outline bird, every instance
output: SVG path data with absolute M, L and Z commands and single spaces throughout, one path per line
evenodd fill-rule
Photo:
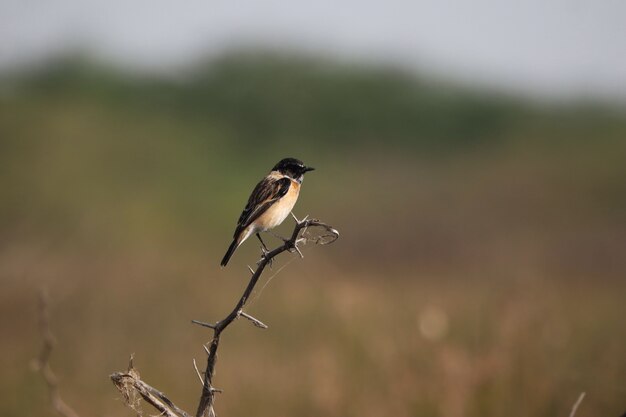
M 303 179 L 305 173 L 316 169 L 306 165 L 298 159 L 289 157 L 280 160 L 264 178 L 254 188 L 245 207 L 240 216 L 233 236 L 233 240 L 221 262 L 222 267 L 226 266 L 236 249 L 247 239 L 254 234 L 259 238 L 265 254 L 268 251 L 259 233 L 270 230 L 280 225 L 291 212 L 298 198 Z

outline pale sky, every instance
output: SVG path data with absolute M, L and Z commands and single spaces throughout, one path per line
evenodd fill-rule
M 89 50 L 97 56 L 140 69 L 169 70 L 201 56 L 217 54 L 233 46 L 248 44 L 335 55 L 351 60 L 400 64 L 435 74 L 547 96 L 587 95 L 626 100 L 626 0 L 449 0 L 413 1 L 391 0 L 380 1 L 354 0 L 339 1 L 265 0 L 139 0 L 117 1 L 69 0 L 0 0 L 0 69 L 37 61 L 72 47 Z

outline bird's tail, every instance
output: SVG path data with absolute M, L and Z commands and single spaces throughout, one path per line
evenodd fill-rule
M 240 243 L 237 238 L 235 238 L 230 245 L 228 249 L 221 262 L 222 267 L 226 266 L 230 259 L 233 254 L 239 245 Z

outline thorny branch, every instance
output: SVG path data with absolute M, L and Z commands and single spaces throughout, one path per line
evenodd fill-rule
M 243 294 L 234 308 L 226 318 L 214 324 L 202 323 L 197 321 L 193 322 L 213 329 L 213 338 L 210 342 L 206 368 L 204 375 L 204 382 L 200 400 L 195 417 L 215 417 L 215 412 L 213 407 L 216 389 L 212 385 L 221 333 L 229 325 L 240 316 L 246 317 L 259 327 L 267 327 L 262 322 L 243 312 L 244 308 L 266 266 L 271 263 L 274 257 L 286 251 L 296 251 L 302 257 L 298 244 L 310 241 L 320 244 L 326 244 L 334 242 L 339 236 L 338 232 L 330 226 L 315 219 L 305 219 L 299 221 L 294 217 L 296 224 L 290 238 L 285 240 L 282 245 L 264 255 L 258 264 L 256 270 L 251 269 L 252 275 L 248 284 Z M 305 236 L 309 227 L 320 227 L 327 233 L 310 239 Z
M 39 302 L 39 311 L 40 331 L 43 337 L 43 345 L 40 354 L 32 363 L 33 369 L 41 374 L 49 390 L 50 403 L 53 410 L 62 416 L 67 417 L 79 417 L 75 411 L 62 400 L 60 393 L 58 379 L 52 370 L 49 363 L 50 357 L 56 341 L 50 327 L 49 301 L 46 291 L 42 289 L 40 293 Z
M 257 327 L 262 328 L 268 328 L 263 322 L 244 312 L 243 310 L 266 266 L 271 264 L 274 258 L 285 251 L 296 252 L 302 257 L 302 253 L 298 246 L 310 242 L 322 245 L 334 242 L 339 236 L 339 232 L 328 225 L 317 220 L 304 218 L 301 222 L 293 216 L 296 223 L 290 238 L 284 240 L 282 245 L 264 254 L 258 263 L 256 269 L 249 268 L 251 275 L 250 280 L 241 297 L 231 312 L 223 319 L 215 323 L 209 323 L 193 320 L 193 323 L 213 330 L 213 338 L 209 345 L 204 347 L 208 357 L 204 376 L 199 375 L 203 381 L 201 396 L 195 417 L 215 417 L 214 405 L 215 393 L 222 392 L 212 385 L 221 333 L 237 318 L 244 317 Z M 191 417 L 188 413 L 178 407 L 161 392 L 150 386 L 141 380 L 139 374 L 133 367 L 132 357 L 127 371 L 111 374 L 112 381 L 124 396 L 127 405 L 137 411 L 137 394 L 156 409 L 163 415 L 169 417 Z M 314 236 L 308 233 L 310 228 L 318 228 L 323 230 L 322 234 Z

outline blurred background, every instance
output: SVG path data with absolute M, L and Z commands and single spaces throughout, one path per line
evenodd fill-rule
M 204 363 L 203 345 L 212 335 L 189 320 L 215 321 L 227 315 L 245 286 L 260 249 L 254 239 L 244 244 L 224 270 L 218 266 L 252 186 L 282 157 L 295 156 L 318 169 L 307 176 L 295 214 L 318 217 L 340 230 L 342 238 L 330 246 L 304 246 L 304 260 L 285 253 L 264 276 L 247 311 L 271 326 L 264 332 L 242 321 L 223 334 L 215 385 L 223 390 L 216 403 L 218 415 L 297 416 L 566 416 L 581 392 L 587 392 L 577 416 L 619 416 L 626 410 L 626 53 L 626 3 L 581 1 L 373 2 L 174 2 L 165 0 L 118 2 L 60 0 L 52 3 L 5 0 L 0 4 L 0 163 L 0 415 L 51 415 L 43 381 L 28 369 L 42 342 L 37 326 L 37 293 L 44 286 L 52 298 L 52 325 L 58 341 L 51 364 L 61 378 L 62 396 L 83 416 L 132 416 L 107 377 L 125 368 L 131 352 L 144 379 L 193 412 L 201 389 L 191 359 Z M 284 235 L 292 225 L 289 219 L 281 228 Z

